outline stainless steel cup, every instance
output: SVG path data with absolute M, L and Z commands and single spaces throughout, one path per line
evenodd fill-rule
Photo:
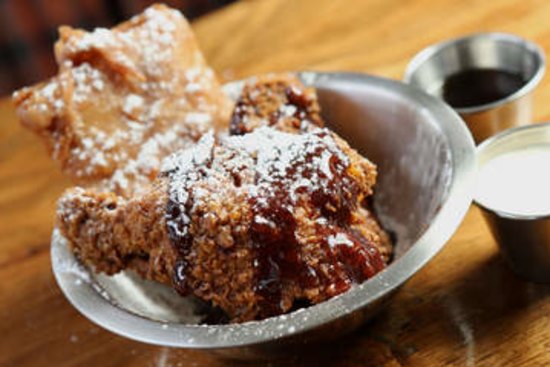
M 442 98 L 442 87 L 446 79 L 462 71 L 474 69 L 492 69 L 506 71 L 522 77 L 525 81 L 524 85 L 508 96 L 490 103 L 475 105 L 469 107 L 455 108 L 461 117 L 465 120 L 477 143 L 502 130 L 512 127 L 530 123 L 532 116 L 532 92 L 544 75 L 545 67 L 545 59 L 543 51 L 539 46 L 514 35 L 499 33 L 479 33 L 460 38 L 451 40 L 428 47 L 415 56 L 409 64 L 405 74 L 404 80 L 414 86 Z
M 497 243 L 503 256 L 515 272 L 525 279 L 537 282 L 550 282 L 550 207 L 547 214 L 528 215 L 502 211 L 480 200 L 479 196 L 474 198 L 474 202 L 480 208 Z M 514 128 L 500 133 L 482 143 L 477 149 L 478 166 L 481 170 L 485 164 L 499 155 L 520 150 L 538 145 L 550 145 L 550 123 L 540 123 L 527 126 Z M 547 166 L 539 168 L 547 171 L 550 167 L 550 161 Z M 513 167 L 510 167 L 510 174 L 514 174 Z M 547 194 L 550 195 L 550 186 Z M 512 191 L 509 195 L 515 195 Z

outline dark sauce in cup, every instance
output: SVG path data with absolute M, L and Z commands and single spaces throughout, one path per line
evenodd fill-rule
M 526 81 L 522 75 L 517 74 L 507 71 L 495 69 L 468 69 L 452 75 L 445 80 L 442 90 L 442 96 L 444 100 L 454 108 L 464 108 L 482 105 L 497 101 L 507 97 L 515 92 L 525 85 Z

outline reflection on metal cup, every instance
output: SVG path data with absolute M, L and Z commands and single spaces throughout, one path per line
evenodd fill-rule
M 550 122 L 514 128 L 498 134 L 482 143 L 477 149 L 477 155 L 479 168 L 478 187 L 474 201 L 481 209 L 485 219 L 504 257 L 514 271 L 523 278 L 537 282 L 550 283 L 550 172 L 548 168 L 550 164 Z M 497 171 L 504 172 L 503 176 L 516 181 L 515 183 L 503 182 Z M 494 163 L 500 158 L 500 168 Z M 511 186 L 515 190 L 508 190 Z M 502 195 L 496 191 L 501 190 Z
M 545 67 L 545 58 L 540 46 L 513 35 L 500 33 L 479 33 L 430 46 L 415 56 L 408 66 L 404 79 L 408 83 L 447 101 L 467 123 L 477 144 L 500 131 L 512 127 L 531 123 L 532 114 L 532 92 L 544 75 Z

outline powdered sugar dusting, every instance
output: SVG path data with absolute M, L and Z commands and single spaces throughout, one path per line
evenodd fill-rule
M 133 113 L 138 109 L 142 108 L 144 103 L 144 99 L 140 96 L 135 94 L 129 94 L 126 98 L 123 107 L 123 111 L 128 115 L 132 116 Z
M 134 187 L 145 187 L 150 181 L 150 177 L 155 177 L 158 170 L 162 163 L 162 158 L 167 155 L 167 152 L 175 150 L 183 144 L 190 141 L 184 139 L 186 131 L 186 127 L 178 124 L 176 124 L 171 128 L 153 135 L 143 141 L 135 158 L 131 158 L 127 159 L 126 164 L 119 169 L 116 170 L 108 184 L 108 188 L 117 191 L 123 191 L 129 189 L 130 182 Z
M 191 146 L 223 117 L 225 119 L 229 100 L 223 93 L 212 70 L 206 65 L 187 22 L 179 12 L 162 5 L 155 5 L 114 29 L 98 28 L 91 32 L 62 27 L 61 38 L 56 47 L 56 57 L 60 67 L 59 74 L 41 87 L 26 89 L 20 92 L 25 98 L 28 93 L 34 98 L 27 104 L 37 117 L 33 123 L 44 129 L 53 121 L 64 120 L 63 130 L 47 131 L 51 136 L 54 159 L 59 159 L 67 172 L 82 184 L 92 183 L 103 189 L 127 196 L 139 192 L 156 177 L 162 159 L 172 152 Z M 70 135 L 71 139 L 62 139 Z
M 82 32 L 79 37 L 70 37 L 65 44 L 61 54 L 61 65 L 64 58 L 70 58 L 74 55 L 93 51 L 94 50 L 107 54 L 111 62 L 127 69 L 135 69 L 136 67 L 130 56 L 124 49 L 133 49 L 137 46 L 133 44 L 131 39 L 123 32 L 113 32 L 108 29 L 102 28 L 97 28 L 91 32 Z M 68 63 L 66 66 L 71 67 Z
M 203 136 L 194 147 L 172 155 L 164 160 L 161 171 L 172 176 L 172 183 L 169 189 L 169 193 L 171 201 L 177 204 L 181 214 L 177 222 L 169 219 L 167 222 L 168 227 L 178 236 L 185 236 L 188 232 L 188 226 L 190 222 L 190 216 L 187 212 L 190 198 L 189 191 L 194 184 L 204 178 L 208 171 L 206 162 L 212 159 L 215 140 L 212 131 Z
M 255 223 L 266 225 L 270 227 L 275 228 L 276 226 L 276 224 L 272 221 L 268 219 L 263 216 L 259 215 L 255 215 L 254 218 L 254 222 L 257 222 Z
M 186 115 L 185 120 L 187 123 L 194 124 L 204 124 L 208 123 L 212 121 L 212 118 L 210 114 L 206 113 L 195 112 L 191 112 Z
M 115 34 L 109 30 L 105 28 L 96 28 L 95 30 L 89 33 L 84 33 L 82 37 L 76 42 L 70 45 L 70 52 L 77 52 L 88 51 L 94 48 L 113 48 L 118 46 L 119 40 L 117 40 Z
M 353 247 L 354 243 L 348 238 L 346 234 L 339 232 L 338 234 L 332 235 L 327 238 L 327 241 L 330 247 L 333 248 L 340 245 L 344 245 L 349 247 Z
M 224 195 L 224 191 L 230 190 L 254 199 L 255 205 L 261 206 L 268 205 L 269 199 L 282 190 L 287 193 L 290 199 L 290 205 L 296 205 L 302 200 L 309 200 L 312 193 L 326 191 L 335 177 L 342 176 L 349 165 L 349 159 L 336 143 L 331 133 L 325 129 L 319 129 L 313 133 L 297 134 L 286 133 L 267 127 L 261 127 L 249 134 L 222 138 L 217 143 L 212 134 L 205 135 L 195 147 L 175 154 L 163 162 L 162 171 L 170 176 L 170 200 L 179 206 L 180 217 L 175 221 L 168 220 L 168 225 L 172 227 L 177 235 L 187 235 L 190 215 L 188 211 L 193 209 L 192 201 L 199 201 L 211 195 Z M 257 223 L 269 226 L 276 226 L 272 221 L 257 214 L 253 219 Z M 205 194 L 200 185 L 205 182 L 211 190 Z M 235 174 L 238 178 L 239 184 L 235 184 Z
M 322 129 L 312 134 L 291 134 L 264 127 L 256 130 L 255 133 L 232 137 L 226 140 L 225 144 L 229 147 L 246 152 L 257 160 L 254 168 L 256 177 L 256 184 L 261 187 L 261 191 L 269 191 L 273 189 L 273 184 L 284 185 L 296 200 L 304 187 L 307 191 L 322 190 L 333 176 L 330 161 L 332 157 L 342 164 L 333 168 L 343 170 L 349 165 L 348 158 L 336 144 L 332 136 L 328 130 Z M 258 192 L 257 188 L 250 192 Z

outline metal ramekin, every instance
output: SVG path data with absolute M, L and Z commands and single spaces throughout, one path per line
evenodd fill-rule
M 527 215 L 504 211 L 494 208 L 474 197 L 475 204 L 480 208 L 503 256 L 514 271 L 523 278 L 537 282 L 550 282 L 550 207 L 547 215 Z M 510 129 L 496 135 L 482 143 L 477 149 L 478 166 L 482 168 L 485 163 L 502 154 L 519 150 L 540 144 L 550 144 L 550 123 L 539 123 L 532 125 Z M 550 161 L 547 166 L 540 169 L 550 169 Z M 550 195 L 550 187 L 547 194 Z
M 446 79 L 450 76 L 458 72 L 471 69 L 494 69 L 506 71 L 523 76 L 526 82 L 522 87 L 512 94 L 502 99 L 490 103 L 469 107 L 455 109 L 466 122 L 476 141 L 478 143 L 500 131 L 516 126 L 525 125 L 532 122 L 532 93 L 543 77 L 545 70 L 545 58 L 543 50 L 537 45 L 514 35 L 501 33 L 479 33 L 447 41 L 430 46 L 416 55 L 408 65 L 404 78 L 406 82 L 431 94 L 437 95 Z

